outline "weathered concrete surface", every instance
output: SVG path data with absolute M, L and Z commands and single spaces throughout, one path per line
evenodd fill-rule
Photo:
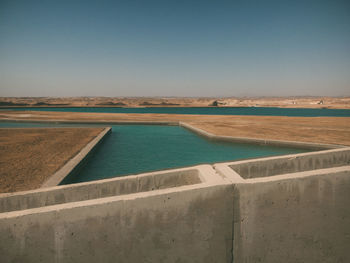
M 205 174 L 200 174 L 201 183 L 173 188 L 117 196 L 36 208 L 5 213 L 0 214 L 0 262 L 232 262 L 232 184 L 220 178 L 210 166 L 205 166 Z
M 335 167 L 350 165 L 350 148 L 343 148 L 340 149 L 316 152 L 297 154 L 293 154 L 284 156 L 263 158 L 250 161 L 250 160 L 235 162 L 229 166 L 243 178 L 246 179 L 279 175 L 289 173 L 295 173 L 305 171 Z
M 201 174 L 205 173 L 210 166 L 204 165 L 189 168 L 185 168 L 127 176 L 82 183 L 58 186 L 29 191 L 4 194 L 0 194 L 0 213 L 14 211 L 53 205 L 71 202 L 75 202 L 112 196 L 122 195 L 168 188 L 181 186 L 195 184 L 207 181 Z
M 104 180 L 65 186 L 59 186 L 20 193 L 0 195 L 0 235 L 0 262 L 233 262 L 237 263 L 264 262 L 298 262 L 350 262 L 350 179 L 349 148 L 319 152 L 218 164 L 206 165 Z
M 235 263 L 248 262 L 312 262 L 350 262 L 350 167 L 348 159 L 349 148 L 342 150 L 333 150 L 310 154 L 300 154 L 289 157 L 277 157 L 223 164 L 215 164 L 215 170 L 228 179 L 234 184 L 234 246 L 233 251 Z M 237 168 L 245 163 L 254 166 L 258 162 L 260 168 L 254 171 L 255 178 L 245 179 L 239 176 L 239 169 L 234 170 L 230 167 Z M 287 160 L 299 163 L 311 163 L 308 170 L 302 165 L 293 166 L 283 162 Z M 260 167 L 267 166 L 268 174 Z M 273 158 L 276 162 L 276 166 L 273 165 Z M 314 162 L 321 159 L 326 161 Z M 319 163 L 315 168 L 314 163 Z
M 292 263 L 301 262 L 350 262 L 350 165 L 343 169 L 337 167 L 338 171 L 330 171 L 331 169 L 320 170 L 316 173 L 309 175 L 305 171 L 305 177 L 243 184 L 236 185 L 234 193 L 234 248 L 235 262 L 288 262 Z
M 111 133 L 111 128 L 107 127 L 95 138 L 89 143 L 74 157 L 70 160 L 60 169 L 47 180 L 42 186 L 42 187 L 46 187 L 55 186 L 57 185 L 64 180 L 64 178 L 73 172 L 74 172 L 74 170 L 78 168 L 81 163 L 92 153 L 95 148 L 96 147 L 100 144 L 107 134 Z

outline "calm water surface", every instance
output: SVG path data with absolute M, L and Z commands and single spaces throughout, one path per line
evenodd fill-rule
M 206 163 L 212 163 L 250 158 L 305 152 L 306 150 L 302 149 L 251 144 L 247 144 L 220 142 L 211 141 L 197 135 L 181 127 L 175 126 L 145 125 L 112 125 L 112 133 L 106 137 L 102 144 L 101 143 L 86 164 L 78 173 L 64 181 L 63 184 L 82 182 L 131 174 L 134 174 L 158 170 L 196 165 Z M 64 127 L 75 127 L 83 125 L 61 125 L 26 123 L 8 123 L 0 122 L 0 127 L 51 127 L 55 126 Z
M 314 109 L 292 108 L 255 107 L 233 107 L 229 108 L 219 107 L 218 108 L 212 107 L 196 107 L 192 108 L 180 107 L 167 107 L 145 108 L 127 108 L 105 107 L 62 107 L 52 108 L 54 107 L 32 108 L 10 108 L 14 110 L 24 110 L 47 111 L 72 112 L 85 112 L 108 113 L 135 113 L 180 114 L 218 115 L 245 115 L 268 116 L 290 116 L 311 117 L 322 116 L 345 117 L 350 117 L 350 109 Z

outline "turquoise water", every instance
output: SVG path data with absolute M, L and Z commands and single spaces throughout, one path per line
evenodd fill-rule
M 167 107 L 145 108 L 128 108 L 106 107 L 58 107 L 56 108 L 52 107 L 34 108 L 29 107 L 27 108 L 10 108 L 16 110 L 24 110 L 47 111 L 74 112 L 86 112 L 109 113 L 152 113 L 175 114 L 188 114 L 211 115 L 245 115 L 268 116 L 289 116 L 312 117 L 322 116 L 343 117 L 350 117 L 350 109 L 314 109 L 292 108 L 254 107 L 227 107 L 223 108 L 219 107 L 218 108 L 212 107 L 197 107 L 193 108 L 177 107 Z
M 247 144 L 220 142 L 211 141 L 197 135 L 181 127 L 175 126 L 143 125 L 112 125 L 112 131 L 98 147 L 92 156 L 82 168 L 82 169 L 73 176 L 64 181 L 63 184 L 82 182 L 125 175 L 174 168 L 189 166 L 206 163 L 214 163 L 242 159 L 305 152 L 305 149 L 259 145 L 255 144 Z M 35 127 L 56 126 L 75 127 L 78 125 L 54 125 L 26 123 L 0 123 L 0 127 Z

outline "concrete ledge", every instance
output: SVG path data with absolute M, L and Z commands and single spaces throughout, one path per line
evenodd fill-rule
M 186 170 L 197 170 L 200 183 L 191 179 L 190 184 L 176 187 L 139 192 L 46 206 L 4 213 L 0 213 L 0 262 L 116 262 L 152 262 L 232 262 L 232 220 L 233 216 L 232 203 L 232 185 L 226 180 L 217 175 L 210 165 L 194 167 Z M 103 185 L 100 182 L 61 187 L 62 186 L 39 190 L 45 193 L 66 190 L 74 192 L 74 188 L 85 187 L 85 193 L 88 186 L 99 188 Z M 165 183 L 168 174 L 153 174 L 143 175 L 144 179 L 155 180 L 156 176 Z M 172 176 L 181 173 L 186 173 L 185 169 L 172 171 Z M 105 186 L 113 181 L 104 182 Z M 148 181 L 144 180 L 144 187 Z M 24 195 L 35 194 L 31 192 Z
M 298 173 L 313 170 L 331 168 L 350 165 L 350 147 L 345 147 L 345 148 L 306 153 L 294 154 L 273 157 L 269 157 L 256 159 L 222 163 L 214 165 L 215 169 L 222 175 L 224 175 L 229 178 L 235 183 L 242 181 L 246 182 L 246 179 L 253 179 L 261 177 L 266 177 L 270 180 L 274 180 L 274 176 L 285 174 Z
M 350 262 L 349 244 L 350 230 L 350 148 L 345 148 L 312 153 L 308 153 L 219 164 L 214 165 L 215 170 L 223 177 L 228 179 L 233 183 L 234 237 L 233 253 L 235 258 L 235 262 L 288 262 Z
M 60 186 L 50 187 L 27 191 L 11 193 L 0 194 L 0 213 L 34 208 L 55 205 L 65 203 L 82 201 L 107 197 L 112 196 L 131 194 L 139 192 L 145 192 L 168 188 L 179 187 L 187 185 L 191 185 L 201 183 L 212 184 L 216 182 L 214 171 L 210 165 L 201 165 L 187 168 L 174 169 L 165 171 L 145 173 L 144 174 L 132 175 L 88 182 Z
M 284 262 L 288 263 L 301 262 L 350 262 L 349 248 L 350 224 L 350 166 L 328 169 L 324 169 L 306 172 L 298 175 L 290 175 L 290 178 L 285 177 L 278 180 L 270 181 L 266 178 L 256 179 L 259 181 L 236 185 L 234 193 L 234 248 L 235 262 Z
M 192 131 L 200 135 L 208 138 L 213 140 L 224 141 L 243 143 L 268 145 L 281 146 L 294 147 L 307 149 L 314 150 L 318 150 L 333 149 L 346 147 L 341 145 L 325 144 L 315 143 L 301 142 L 293 141 L 277 140 L 267 139 L 251 138 L 241 137 L 223 136 L 215 135 L 193 126 L 189 124 L 183 122 L 179 122 L 179 125 Z
M 348 248 L 350 233 L 350 169 L 349 158 L 350 148 L 323 151 L 218 164 L 206 165 L 185 168 L 48 188 L 18 193 L 0 195 L 0 261 L 45 262 L 94 262 L 98 261 L 113 262 L 117 257 L 119 262 L 225 262 L 229 263 L 258 262 L 312 262 L 350 262 Z M 244 167 L 256 167 L 248 171 Z
M 41 187 L 46 187 L 55 186 L 57 185 L 64 180 L 64 178 L 73 172 L 79 165 L 82 161 L 88 157 L 88 156 L 95 148 L 105 137 L 105 136 L 111 132 L 111 128 L 109 127 L 103 130 L 99 135 L 90 142 L 74 157 L 70 160 L 44 183 Z

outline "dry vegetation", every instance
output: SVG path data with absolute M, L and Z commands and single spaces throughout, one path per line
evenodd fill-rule
M 11 192 L 39 188 L 45 181 L 50 176 L 67 162 L 71 158 L 79 152 L 82 148 L 102 131 L 102 128 L 29 128 L 19 129 L 15 128 L 13 129 L 0 129 L 0 192 Z
M 142 121 L 159 121 L 174 122 L 183 121 L 215 134 L 239 137 L 243 137 L 295 141 L 348 145 L 350 146 L 350 117 L 291 117 L 269 116 L 234 116 L 222 115 L 218 116 L 210 115 L 188 115 L 166 114 L 128 114 L 106 113 L 49 112 L 29 111 L 24 112 L 16 111 L 4 111 L 0 113 L 0 119 L 7 120 L 15 119 L 18 120 L 55 120 L 88 121 L 102 122 L 109 121 L 125 122 Z

